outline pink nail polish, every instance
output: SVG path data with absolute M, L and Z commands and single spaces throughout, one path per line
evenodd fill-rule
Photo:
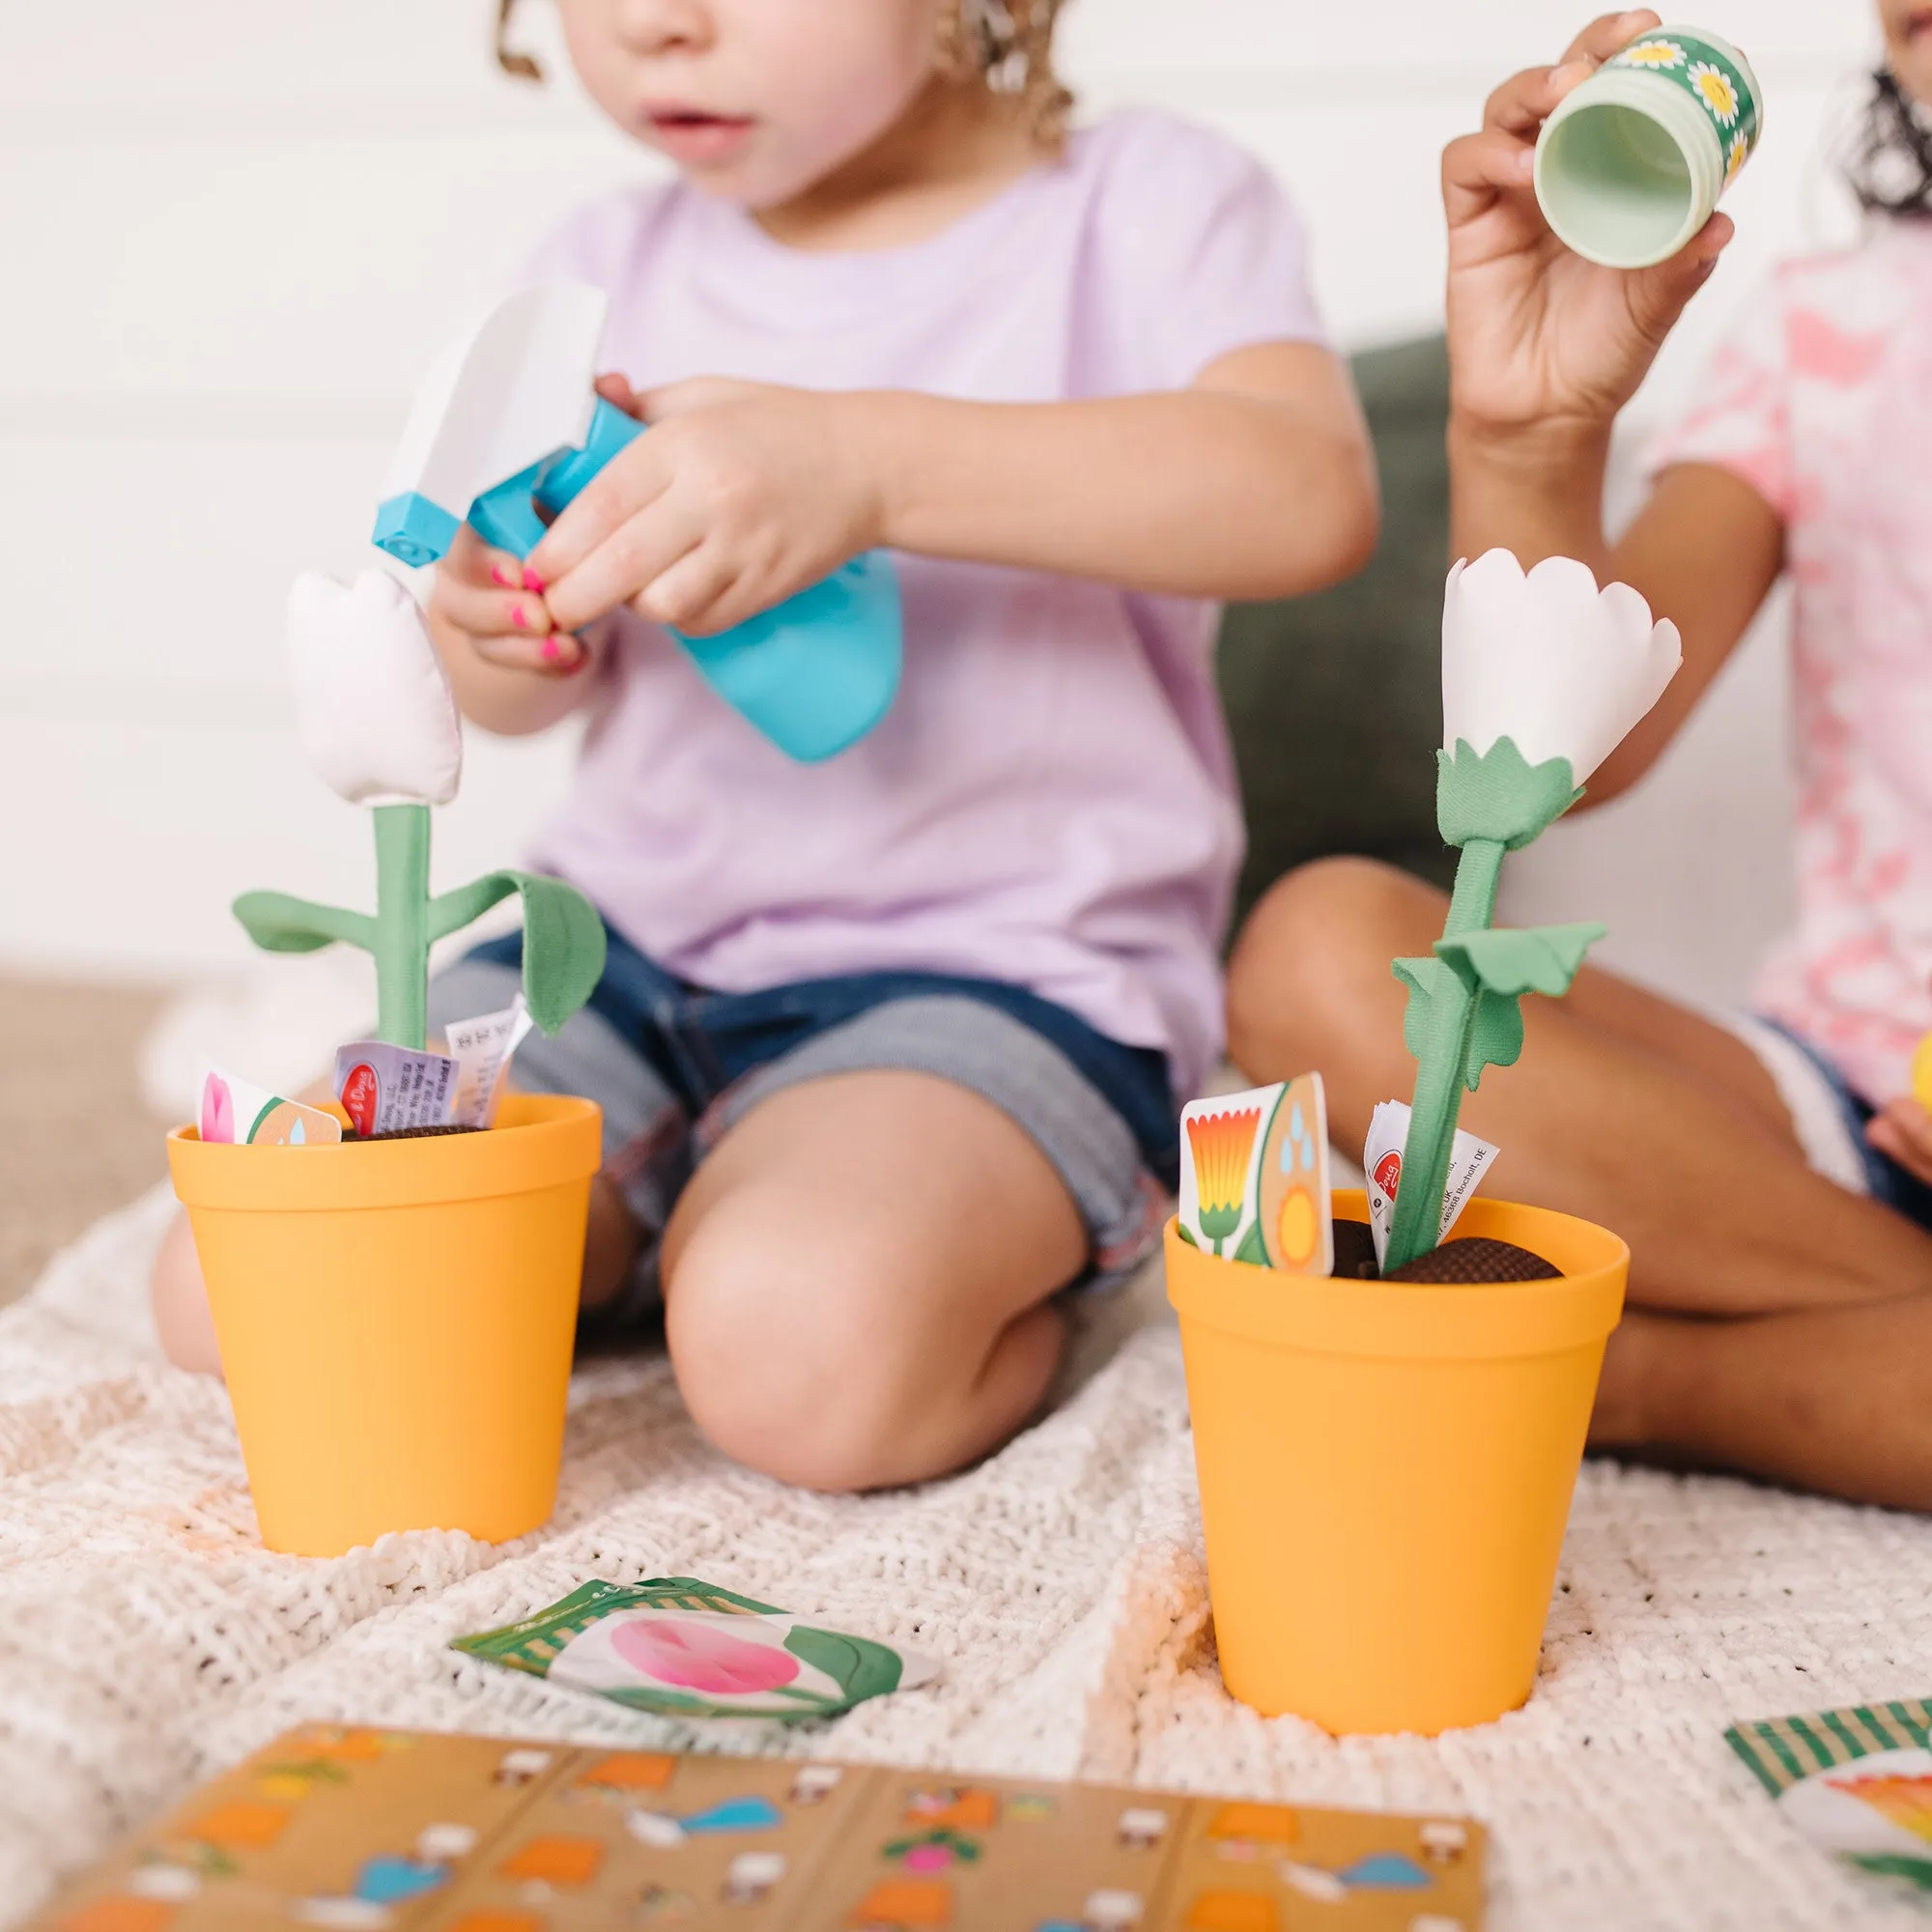
M 555 663 L 560 655 L 556 640 L 553 638 L 546 638 L 541 647 L 541 656 L 548 663 Z
M 526 566 L 523 569 L 522 588 L 532 593 L 542 595 L 546 587 L 544 582 L 531 570 Z
M 492 582 L 499 587 L 507 589 L 519 588 L 518 584 L 500 565 L 492 565 L 490 574 Z
M 529 622 L 524 606 L 520 604 L 512 607 L 509 613 L 511 623 L 519 630 L 529 629 Z

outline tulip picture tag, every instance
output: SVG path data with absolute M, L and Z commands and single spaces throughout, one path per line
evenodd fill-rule
M 340 1143 L 342 1123 L 327 1110 L 288 1099 L 211 1065 L 203 1073 L 198 1132 L 203 1143 L 290 1146 L 317 1146 Z
M 1376 1106 L 1363 1154 L 1372 1235 L 1378 1267 L 1384 1262 L 1402 1171 L 1403 1152 L 1409 1129 L 1411 1108 L 1405 1103 L 1393 1100 Z M 1436 1240 L 1445 1239 L 1477 1185 L 1497 1155 L 1499 1150 L 1458 1127 L 1454 1140 Z
M 639 1710 L 685 1718 L 760 1718 L 792 1720 L 829 1717 L 867 1698 L 923 1685 L 939 1674 L 936 1661 L 873 1640 L 819 1628 L 784 1611 L 693 1577 L 666 1577 L 626 1586 L 596 1579 L 517 1624 L 453 1640 L 457 1650 Z M 706 1829 L 700 1820 L 683 1819 L 683 1832 Z
M 1293 1081 L 1190 1103 L 1181 1115 L 1179 1219 L 1183 1236 L 1209 1253 L 1306 1275 L 1327 1275 L 1333 1267 L 1325 1096 L 1319 1074 L 1305 1074 Z

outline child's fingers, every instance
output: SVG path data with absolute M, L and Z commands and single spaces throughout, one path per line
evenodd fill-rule
M 720 618 L 720 611 L 736 582 L 738 571 L 712 546 L 700 544 L 676 561 L 633 599 L 633 608 L 648 619 L 696 635 L 707 635 L 729 627 L 730 617 Z
M 461 526 L 439 569 L 439 577 L 450 576 L 474 584 L 490 584 L 506 591 L 524 590 L 540 593 L 543 585 L 523 561 L 511 554 L 489 546 L 467 523 Z
M 573 675 L 586 665 L 591 653 L 582 640 L 568 633 L 552 633 L 541 638 L 473 636 L 469 641 L 477 656 L 488 664 L 506 669 L 542 672 L 561 676 Z
M 661 439 L 646 435 L 635 440 L 601 469 L 560 514 L 526 561 L 547 592 L 560 583 L 664 494 L 670 482 L 670 469 Z M 574 628 L 626 599 L 649 579 L 641 575 L 633 578 L 597 609 L 573 608 L 569 614 L 556 613 L 563 628 Z
M 1456 229 L 1490 209 L 1499 194 L 1530 188 L 1534 174 L 1534 144 L 1516 134 L 1497 128 L 1460 138 L 1447 146 L 1442 156 L 1442 194 L 1449 226 Z
M 1662 26 L 1661 15 L 1645 8 L 1602 15 L 1591 22 L 1573 42 L 1563 56 L 1563 65 L 1582 61 L 1594 67 L 1613 57 L 1637 36 Z
M 557 628 L 543 597 L 530 592 L 502 590 L 488 582 L 479 582 L 447 574 L 440 574 L 432 592 L 432 606 L 437 615 L 456 628 L 478 637 L 498 636 L 541 638 Z
M 639 419 L 643 413 L 638 394 L 626 377 L 618 372 L 608 372 L 596 378 L 594 388 L 600 397 L 624 412 Z
M 641 513 L 632 517 L 550 585 L 545 595 L 550 614 L 556 628 L 574 631 L 639 596 L 697 545 L 702 533 L 689 513 L 662 498 Z
M 1514 74 L 1495 89 L 1485 102 L 1483 125 L 1485 131 L 1501 130 L 1520 135 L 1534 134 L 1569 87 L 1583 76 L 1583 71 L 1574 67 L 1548 67 L 1528 70 Z

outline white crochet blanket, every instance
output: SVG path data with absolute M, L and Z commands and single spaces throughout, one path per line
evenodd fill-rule
M 160 1191 L 100 1225 L 0 1321 L 0 1921 L 10 1921 L 133 1824 L 293 1721 L 320 1718 L 630 1743 L 676 1735 L 659 1721 L 595 1706 L 449 1652 L 447 1638 L 519 1617 L 587 1578 L 694 1573 L 844 1627 L 912 1642 L 945 1660 L 938 1685 L 866 1705 L 810 1743 L 756 1729 L 714 1744 L 993 1772 L 1104 1778 L 1242 1795 L 1477 1814 L 1495 1833 L 1490 1924 L 1496 1928 L 1809 1928 L 1922 1924 L 1911 1909 L 1862 1889 L 1792 1834 L 1720 1742 L 1728 1719 L 1932 1691 L 1932 1523 L 1719 1482 L 1590 1465 L 1579 1488 L 1535 1697 L 1502 1723 L 1441 1738 L 1334 1742 L 1297 1719 L 1264 1721 L 1227 1698 L 1215 1669 L 1177 1338 L 1146 1297 L 1115 1315 L 1152 1318 L 1050 1418 L 973 1473 L 921 1491 L 852 1501 L 794 1492 L 728 1466 L 695 1436 L 660 1357 L 599 1363 L 578 1377 L 561 1502 L 547 1530 L 498 1549 L 448 1533 L 407 1535 L 331 1562 L 280 1558 L 260 1548 L 223 1393 L 157 1360 L 141 1288 L 169 1202 Z

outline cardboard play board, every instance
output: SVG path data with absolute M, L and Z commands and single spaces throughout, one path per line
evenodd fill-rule
M 589 1932 L 589 1928 L 724 1927 L 771 1932 L 926 1932 L 927 1927 L 1034 1932 L 1475 1932 L 1480 1925 L 1485 1834 L 1475 1823 L 1158 1794 L 1122 1787 L 989 1778 L 809 1761 L 581 1748 L 477 1737 L 310 1726 L 292 1731 L 205 1788 L 72 1888 L 34 1923 L 34 1932 L 211 1932 L 289 1925 L 355 1932 Z

